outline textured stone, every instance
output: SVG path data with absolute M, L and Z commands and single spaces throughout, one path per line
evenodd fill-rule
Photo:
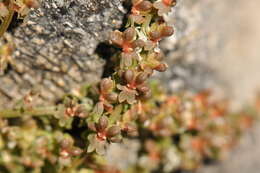
M 98 80 L 103 70 L 104 60 L 94 53 L 98 44 L 107 40 L 108 34 L 112 29 L 121 27 L 125 11 L 122 5 L 123 0 L 43 0 L 40 8 L 31 12 L 27 17 L 22 25 L 16 28 L 12 28 L 12 36 L 17 48 L 14 54 L 14 58 L 16 66 L 6 70 L 5 74 L 0 77 L 0 105 L 4 103 L 10 105 L 11 101 L 21 98 L 33 88 L 40 88 L 42 99 L 51 101 L 74 89 L 76 89 L 84 83 L 90 83 Z

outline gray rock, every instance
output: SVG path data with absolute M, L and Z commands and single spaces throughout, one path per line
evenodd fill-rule
M 37 88 L 41 90 L 41 99 L 52 101 L 67 92 L 71 92 L 71 90 L 79 88 L 82 84 L 94 82 L 98 80 L 103 70 L 104 60 L 94 53 L 98 44 L 107 40 L 109 32 L 116 28 L 120 28 L 126 11 L 122 6 L 123 0 L 43 0 L 40 8 L 31 12 L 27 17 L 22 25 L 13 29 L 12 34 L 17 49 L 14 54 L 15 66 L 6 71 L 4 75 L 0 76 L 0 105 L 6 103 L 11 106 L 12 101 L 20 98 L 29 92 L 33 88 Z

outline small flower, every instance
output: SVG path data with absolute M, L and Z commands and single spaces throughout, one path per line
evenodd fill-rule
M 98 154 L 103 155 L 106 153 L 106 150 L 108 146 L 108 144 L 106 140 L 101 140 L 94 134 L 92 134 L 88 136 L 89 145 L 88 146 L 87 152 L 91 152 L 96 151 Z
M 162 16 L 167 13 L 171 11 L 171 7 L 176 5 L 176 0 L 159 0 L 155 2 L 154 1 L 153 7 L 154 5 L 154 8 L 158 9 L 158 15 L 161 16 Z
M 109 78 L 105 78 L 100 82 L 99 97 L 99 102 L 98 104 L 101 109 L 101 105 L 100 105 L 101 103 L 104 110 L 110 111 L 114 108 L 113 107 L 112 103 L 115 103 L 117 100 L 117 95 L 114 91 L 113 93 L 114 85 L 114 81 Z M 104 113 L 103 112 L 103 109 L 102 111 L 102 113 L 100 113 L 101 111 L 98 112 L 98 115 Z
M 110 34 L 110 39 L 112 43 L 122 48 L 123 52 L 126 53 L 133 52 L 134 48 L 133 43 L 136 36 L 136 32 L 134 27 L 129 27 L 131 28 L 126 29 L 123 33 L 119 31 L 115 31 Z
M 131 9 L 132 14 L 137 14 L 137 15 L 141 13 L 147 13 L 151 10 L 153 6 L 151 2 L 146 0 L 133 0 L 132 3 L 133 3 L 132 10 Z
M 135 52 L 131 52 L 125 53 L 124 51 L 121 55 L 120 64 L 121 69 L 123 69 L 123 68 L 132 66 L 132 65 L 134 62 L 135 59 L 136 61 L 139 57 L 137 53 Z
M 117 86 L 117 87 L 120 91 L 121 89 L 121 91 L 118 97 L 120 103 L 121 103 L 125 101 L 130 104 L 134 104 L 136 102 L 136 98 L 135 100 L 137 94 L 139 94 L 135 91 L 137 90 L 129 89 L 128 87 L 120 85 L 119 83 Z

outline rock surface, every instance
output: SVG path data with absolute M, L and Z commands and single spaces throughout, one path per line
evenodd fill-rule
M 10 104 L 13 100 L 17 100 L 29 92 L 33 88 L 39 88 L 41 91 L 41 97 L 45 100 L 53 100 L 61 96 L 66 92 L 70 92 L 72 88 L 77 88 L 84 83 L 90 83 L 98 80 L 103 70 L 104 60 L 95 54 L 95 50 L 98 44 L 106 40 L 109 32 L 115 28 L 120 28 L 126 11 L 122 6 L 123 0 L 43 0 L 40 8 L 31 12 L 21 26 L 12 29 L 12 36 L 17 48 L 14 54 L 14 58 L 16 66 L 6 71 L 4 75 L 0 76 L 0 105 L 6 103 Z

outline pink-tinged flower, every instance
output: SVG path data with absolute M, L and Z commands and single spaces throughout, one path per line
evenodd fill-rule
M 88 136 L 88 141 L 90 142 L 88 148 L 88 150 L 86 151 L 91 152 L 96 151 L 98 154 L 103 155 L 106 153 L 106 149 L 108 146 L 108 142 L 105 140 L 101 140 L 96 136 L 98 135 L 92 134 Z
M 124 53 L 124 51 L 121 55 L 120 66 L 123 70 L 124 67 L 129 67 L 133 64 L 134 60 L 137 60 L 138 58 L 138 54 L 136 52 L 132 52 Z
M 122 48 L 123 52 L 127 53 L 132 52 L 133 52 L 134 48 L 134 45 L 133 45 L 135 37 L 136 37 L 136 32 L 134 27 L 130 27 L 123 32 L 117 31 L 112 32 L 110 35 L 110 39 L 112 43 Z
M 161 0 L 157 1 L 153 4 L 154 8 L 158 9 L 158 14 L 159 16 L 163 16 L 163 14 L 165 14 L 171 11 L 171 7 L 176 5 L 176 0 Z
M 88 128 L 95 132 L 96 132 L 96 134 L 92 134 L 88 136 L 90 143 L 88 147 L 88 152 L 92 152 L 95 151 L 99 154 L 105 154 L 105 151 L 109 142 L 119 142 L 121 139 L 121 135 L 120 137 L 121 132 L 121 128 L 118 126 L 113 126 L 109 127 L 109 121 L 107 117 L 106 116 L 102 116 L 97 123 L 93 123 L 93 122 L 88 123 Z
M 144 0 L 134 0 L 132 1 L 133 5 L 131 10 L 132 14 L 136 14 L 137 15 L 141 13 L 146 13 L 150 11 L 152 9 L 153 5 L 150 1 Z
M 125 101 L 130 104 L 134 104 L 136 102 L 136 98 L 135 100 L 137 94 L 138 94 L 136 90 L 131 89 L 125 86 L 119 85 L 118 83 L 117 87 L 120 91 L 121 89 L 121 91 L 118 98 L 120 103 L 121 103 Z

